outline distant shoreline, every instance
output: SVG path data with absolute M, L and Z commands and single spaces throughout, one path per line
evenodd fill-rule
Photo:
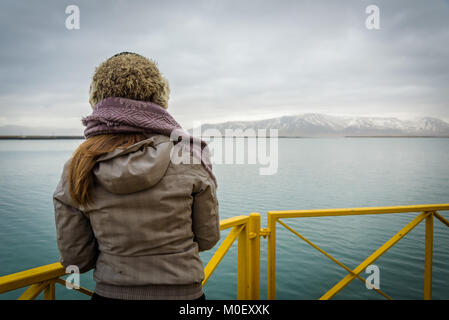
M 57 135 L 0 135 L 0 140 L 82 140 L 86 138 L 83 136 L 75 136 L 67 135 L 69 136 Z M 288 139 L 313 138 L 449 138 L 449 136 L 279 136 L 277 138 Z M 231 136 L 213 136 L 216 138 L 225 138 Z M 233 138 L 249 138 L 247 137 L 233 136 Z M 209 136 L 204 136 L 201 138 L 212 138 Z M 270 138 L 268 135 L 266 138 Z

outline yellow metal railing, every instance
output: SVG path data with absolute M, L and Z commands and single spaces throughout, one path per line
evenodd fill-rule
M 276 227 L 278 223 L 316 249 L 348 272 L 346 276 L 319 299 L 325 300 L 330 299 L 348 285 L 352 280 L 357 279 L 369 285 L 359 274 L 375 261 L 421 222 L 426 220 L 425 248 L 424 299 L 432 299 L 433 221 L 434 217 L 449 227 L 449 222 L 436 211 L 449 210 L 449 204 L 438 204 L 434 205 L 426 205 L 340 209 L 305 210 L 271 211 L 267 213 L 267 228 L 260 228 L 260 214 L 254 212 L 248 216 L 238 216 L 220 221 L 220 230 L 232 229 L 222 242 L 204 269 L 205 277 L 203 281 L 203 287 L 237 238 L 238 244 L 237 251 L 237 298 L 241 300 L 254 299 L 260 299 L 260 236 L 268 237 L 267 268 L 267 299 L 276 299 Z M 357 267 L 352 270 L 286 224 L 282 219 L 293 218 L 360 215 L 375 214 L 409 213 L 411 212 L 420 212 L 415 218 L 366 259 Z M 51 300 L 55 299 L 55 283 L 65 285 L 65 280 L 60 278 L 66 274 L 64 267 L 59 263 L 52 264 L 0 277 L 0 294 L 6 292 L 29 286 L 29 287 L 18 299 L 35 299 L 43 290 L 45 299 Z M 92 291 L 84 288 L 74 289 L 88 295 L 92 295 Z M 391 299 L 388 295 L 377 288 L 372 288 L 386 298 Z
M 435 217 L 447 226 L 449 226 L 449 222 L 436 211 L 449 210 L 449 204 L 437 204 L 435 205 L 423 205 L 407 206 L 385 207 L 372 207 L 362 208 L 340 209 L 306 210 L 272 211 L 268 212 L 267 226 L 268 240 L 267 299 L 276 299 L 276 223 L 280 224 L 345 269 L 349 274 L 321 297 L 320 300 L 327 300 L 333 297 L 344 288 L 353 280 L 357 278 L 365 283 L 365 280 L 360 277 L 360 273 L 377 260 L 382 255 L 393 246 L 422 221 L 426 220 L 425 249 L 424 299 L 432 299 L 432 268 L 433 246 L 433 218 Z M 314 217 L 380 214 L 409 213 L 410 212 L 421 212 L 415 218 L 353 270 L 351 270 L 329 254 L 295 231 L 284 222 L 279 219 L 288 218 L 297 218 Z M 390 300 L 389 296 L 377 289 L 375 290 Z
M 47 265 L 0 277 L 0 294 L 29 286 L 29 288 L 17 299 L 22 300 L 33 300 L 44 290 L 44 300 L 55 300 L 55 282 L 65 286 L 66 282 L 60 277 L 67 275 L 64 267 L 59 262 Z M 80 287 L 79 289 L 73 288 L 77 291 L 91 296 L 93 292 L 87 289 Z

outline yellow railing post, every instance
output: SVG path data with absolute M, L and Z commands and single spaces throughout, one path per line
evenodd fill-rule
M 248 224 L 249 250 L 249 264 L 249 278 L 248 276 L 249 284 L 249 292 L 248 299 L 256 300 L 260 299 L 260 213 L 251 213 Z
M 48 282 L 48 286 L 44 289 L 44 300 L 55 300 L 55 280 L 52 280 Z
M 425 261 L 424 284 L 424 300 L 432 300 L 432 274 L 433 252 L 433 218 L 434 214 L 433 212 L 426 217 L 425 236 Z
M 272 300 L 276 299 L 276 220 L 275 216 L 269 212 L 267 214 L 267 227 L 269 231 L 268 236 L 268 246 L 267 251 L 268 249 L 267 264 L 267 299 Z
M 246 300 L 248 299 L 253 300 L 260 299 L 260 237 L 259 239 L 260 231 L 260 214 L 256 213 L 251 213 L 249 219 L 244 228 L 239 235 L 238 242 L 237 277 L 237 299 L 242 300 Z

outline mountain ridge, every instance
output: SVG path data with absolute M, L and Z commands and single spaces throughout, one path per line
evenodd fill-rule
M 430 117 L 423 117 L 410 120 L 404 120 L 394 117 L 371 117 L 363 116 L 357 117 L 337 116 L 315 113 L 305 113 L 300 115 L 284 116 L 262 120 L 250 121 L 231 121 L 215 124 L 205 124 L 201 125 L 201 135 L 220 135 L 218 134 L 209 134 L 209 130 L 218 130 L 222 136 L 226 136 L 226 129 L 235 130 L 251 130 L 266 129 L 268 135 L 269 129 L 278 129 L 278 135 L 287 137 L 354 136 L 434 136 L 449 137 L 449 123 L 438 118 Z M 190 129 L 189 132 L 193 133 L 195 129 Z

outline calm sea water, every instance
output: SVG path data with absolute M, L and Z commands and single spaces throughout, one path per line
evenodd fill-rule
M 271 210 L 334 208 L 422 204 L 431 203 L 449 203 L 449 139 L 391 138 L 324 139 L 279 139 L 279 168 L 277 174 L 270 176 L 259 176 L 257 165 L 216 165 L 214 169 L 219 182 L 220 216 L 224 218 L 257 212 L 262 214 L 262 226 L 266 225 L 266 212 Z M 0 276 L 55 262 L 59 256 L 56 244 L 52 195 L 59 179 L 63 164 L 81 140 L 4 141 L 0 142 Z M 294 219 L 285 222 L 351 268 L 355 267 L 417 215 L 406 214 Z M 347 274 L 344 270 L 281 226 L 277 228 L 277 299 L 317 299 Z M 395 299 L 423 299 L 424 251 L 424 223 L 422 223 L 375 263 L 380 269 L 380 288 Z M 433 293 L 434 299 L 449 299 L 449 229 L 435 219 Z M 207 284 L 205 290 L 208 299 L 234 299 L 236 295 L 236 244 L 234 244 Z M 356 279 L 334 299 L 381 299 L 380 295 L 367 288 Z M 266 298 L 266 240 L 261 238 L 261 297 Z M 86 296 L 57 285 L 57 299 L 86 299 Z M 81 276 L 81 286 L 93 289 L 92 271 Z M 0 295 L 0 299 L 12 299 L 18 297 L 23 289 Z M 200 254 L 205 264 L 214 252 L 207 252 Z M 447 218 L 448 212 L 441 212 Z M 223 239 L 228 232 L 222 232 Z

